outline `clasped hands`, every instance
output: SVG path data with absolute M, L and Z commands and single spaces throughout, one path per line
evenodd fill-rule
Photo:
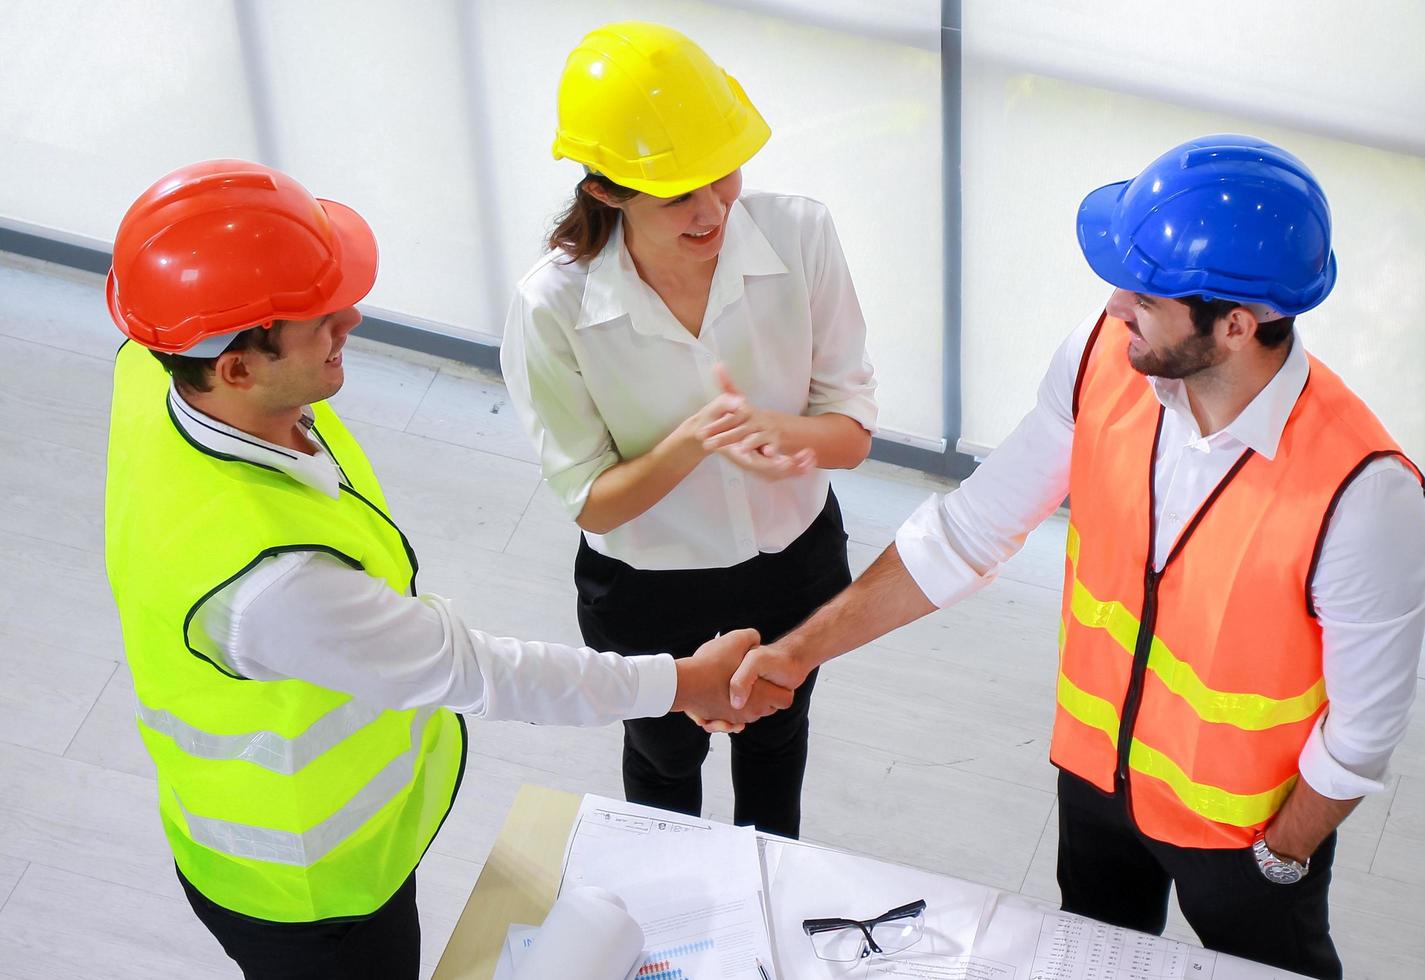
M 818 465 L 815 452 L 807 447 L 787 453 L 779 420 L 779 413 L 754 406 L 736 386 L 725 366 L 719 363 L 713 366 L 713 373 L 722 392 L 684 422 L 683 428 L 704 453 L 716 452 L 743 469 L 769 479 L 780 479 L 807 473 Z
M 693 656 L 676 661 L 678 684 L 672 710 L 684 712 L 708 732 L 739 732 L 749 723 L 790 706 L 795 689 L 804 681 L 809 671 L 797 663 L 790 653 L 775 646 L 759 646 L 760 637 L 756 629 L 739 629 L 706 641 Z

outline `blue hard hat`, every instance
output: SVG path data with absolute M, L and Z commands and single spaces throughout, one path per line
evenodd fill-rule
M 1331 219 L 1328 203 L 1314 175 L 1297 157 L 1256 137 L 1218 133 L 1191 140 L 1163 154 L 1134 179 L 1101 187 L 1085 197 L 1077 216 L 1078 241 L 1087 261 L 1100 277 L 1119 288 L 1169 298 L 1193 295 L 1264 304 L 1284 315 L 1295 315 L 1321 304 L 1334 286 L 1337 269 L 1331 246 Z

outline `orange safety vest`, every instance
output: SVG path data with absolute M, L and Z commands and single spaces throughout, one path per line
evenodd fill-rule
M 1329 519 L 1344 488 L 1363 467 L 1382 456 L 1398 456 L 1421 477 L 1367 406 L 1316 358 L 1271 461 L 1247 449 L 1185 526 L 1160 571 L 1153 570 L 1153 469 L 1164 408 L 1125 356 L 1130 335 L 1125 322 L 1103 315 L 1089 342 L 1076 383 L 1070 487 L 1071 509 L 1060 639 L 1060 668 L 1051 761 L 1108 793 L 1122 787 L 1135 825 L 1149 837 L 1185 848 L 1247 847 L 1282 804 L 1297 780 L 1299 752 L 1328 702 L 1322 670 L 1322 633 L 1312 604 L 1311 583 Z

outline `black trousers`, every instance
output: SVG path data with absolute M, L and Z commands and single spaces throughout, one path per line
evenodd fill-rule
M 582 538 L 575 564 L 579 622 L 586 645 L 627 655 L 667 652 L 685 658 L 717 633 L 745 627 L 758 628 L 763 642 L 770 642 L 787 632 L 850 583 L 844 526 L 835 495 L 829 492 L 825 507 L 809 528 L 781 553 L 765 553 L 729 568 L 658 571 L 640 570 L 594 551 Z M 816 678 L 814 671 L 797 691 L 791 706 L 732 735 L 731 773 L 735 797 L 734 822 L 796 839 L 799 834 L 801 790 L 807 758 L 809 705 Z M 680 712 L 660 718 L 625 721 L 623 779 L 627 800 L 698 816 L 702 806 L 701 767 L 709 750 L 709 735 Z
M 416 876 L 414 871 L 388 902 L 370 916 L 361 919 L 306 923 L 284 923 L 259 920 L 240 915 L 208 901 L 179 871 L 178 878 L 196 914 L 241 969 L 246 980 L 417 980 L 420 966 L 420 931 L 416 902 Z
M 1106 794 L 1084 780 L 1061 770 L 1059 777 L 1059 830 L 1058 875 L 1064 910 L 1152 934 L 1162 934 L 1166 921 L 1170 885 L 1176 885 L 1180 908 L 1205 947 L 1310 976 L 1340 980 L 1343 969 L 1329 932 L 1327 899 L 1337 835 L 1333 832 L 1312 856 L 1308 875 L 1295 885 L 1274 884 L 1261 875 L 1250 847 L 1224 850 L 1175 847 L 1144 836 L 1132 825 L 1121 793 Z

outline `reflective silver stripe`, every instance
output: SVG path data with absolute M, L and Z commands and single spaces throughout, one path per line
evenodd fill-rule
M 172 739 L 181 750 L 190 755 L 209 760 L 245 760 L 268 770 L 283 774 L 293 774 L 356 732 L 381 716 L 382 710 L 352 699 L 323 715 L 298 736 L 287 738 L 270 731 L 262 731 L 231 735 L 214 734 L 191 726 L 171 713 L 139 703 L 137 714 L 139 720 L 153 730 Z
M 304 832 L 283 831 L 194 815 L 174 796 L 185 816 L 190 837 L 199 844 L 235 857 L 306 867 L 313 865 L 363 826 L 372 816 L 404 790 L 413 777 L 416 762 L 422 750 L 425 727 L 436 709 L 423 707 L 412 719 L 410 749 L 390 762 L 344 805 L 329 817 Z

